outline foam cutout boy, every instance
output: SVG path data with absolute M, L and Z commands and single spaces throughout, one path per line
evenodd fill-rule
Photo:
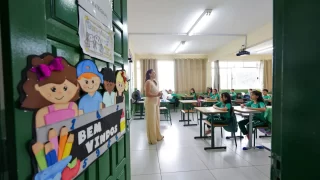
M 114 92 L 113 91 L 115 87 L 116 80 L 115 75 L 112 69 L 110 68 L 103 68 L 101 72 L 103 75 L 104 83 L 103 81 L 103 86 L 106 92 L 104 92 L 103 97 L 103 102 L 105 106 L 106 107 L 107 107 L 111 106 L 115 104 L 115 99 L 116 93 Z
M 103 81 L 103 79 L 102 74 L 98 72 L 97 66 L 90 60 L 82 60 L 77 66 L 77 78 L 82 90 L 87 93 L 87 94 L 82 97 L 79 102 L 79 115 L 92 112 L 97 111 L 103 107 L 102 98 L 101 94 L 96 91 L 99 89 L 100 85 Z

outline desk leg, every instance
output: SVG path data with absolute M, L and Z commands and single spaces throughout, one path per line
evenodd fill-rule
M 140 118 L 134 118 L 134 120 L 143 120 L 144 119 L 143 116 L 143 108 L 144 104 L 143 103 L 139 103 L 140 113 Z
M 184 122 L 185 121 L 182 116 L 182 112 L 181 114 L 181 120 L 178 121 L 180 122 Z M 182 102 L 182 110 L 184 110 L 184 104 Z
M 189 115 L 190 112 L 189 112 L 191 108 L 190 109 L 190 104 L 188 110 L 187 108 L 188 114 L 188 120 L 187 118 L 188 124 L 183 126 L 196 126 L 198 124 L 190 124 L 190 120 L 191 122 Z
M 202 112 L 200 112 L 200 136 L 197 136 L 193 138 L 196 139 L 208 138 L 208 136 L 204 135 L 206 136 L 202 136 L 202 130 L 203 122 L 202 124 L 203 116 Z
M 217 149 L 227 149 L 227 147 L 225 146 L 215 147 L 215 139 L 214 128 L 215 127 L 211 126 L 211 146 L 209 147 L 205 147 L 204 150 Z
M 252 148 L 252 135 L 253 137 L 252 132 L 253 130 L 252 126 L 253 114 L 251 113 L 249 113 L 249 143 L 248 147 L 243 147 L 243 150 L 247 150 Z

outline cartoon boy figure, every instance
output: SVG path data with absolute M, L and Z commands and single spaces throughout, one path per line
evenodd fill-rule
M 83 96 L 80 100 L 79 105 L 79 115 L 92 112 L 97 111 L 102 108 L 103 103 L 102 102 L 102 98 L 101 94 L 96 91 L 99 89 L 100 85 L 103 81 L 103 77 L 101 73 L 99 73 L 96 65 L 90 60 L 82 60 L 77 66 L 77 75 L 78 81 L 83 91 L 87 93 L 87 94 Z
M 103 102 L 105 106 L 106 107 L 107 107 L 111 106 L 115 104 L 115 99 L 116 93 L 112 90 L 114 90 L 116 80 L 115 75 L 112 69 L 108 68 L 103 68 L 101 72 L 103 75 L 103 81 L 104 79 L 103 85 L 106 92 L 104 92 L 103 97 Z

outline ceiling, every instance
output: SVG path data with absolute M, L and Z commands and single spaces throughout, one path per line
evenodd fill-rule
M 272 54 L 273 52 L 273 40 L 270 40 L 263 42 L 247 49 L 250 53 L 250 54 L 255 55 L 263 55 Z
M 272 20 L 272 0 L 128 0 L 128 21 L 129 39 L 131 47 L 133 47 L 135 53 L 140 54 L 173 54 L 180 41 L 186 41 L 186 46 L 178 53 L 187 54 L 207 54 L 213 51 L 217 48 L 239 37 L 234 35 L 244 35 L 264 25 Z M 198 29 L 197 33 L 202 34 L 234 34 L 225 36 L 194 36 L 178 35 L 176 34 L 187 33 L 194 23 L 205 9 L 213 9 L 210 17 L 201 29 Z

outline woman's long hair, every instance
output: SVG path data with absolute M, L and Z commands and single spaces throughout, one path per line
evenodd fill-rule
M 262 96 L 262 93 L 258 91 L 252 91 L 252 94 L 256 95 L 257 97 L 258 95 L 257 102 L 264 102 L 264 100 Z
M 146 80 L 144 81 L 150 80 L 151 77 L 150 76 L 151 72 L 152 74 L 153 69 L 149 69 L 146 73 Z
M 229 93 L 225 92 L 221 94 L 221 96 L 226 98 L 228 99 L 223 102 L 225 104 L 230 103 L 231 105 L 231 97 Z

